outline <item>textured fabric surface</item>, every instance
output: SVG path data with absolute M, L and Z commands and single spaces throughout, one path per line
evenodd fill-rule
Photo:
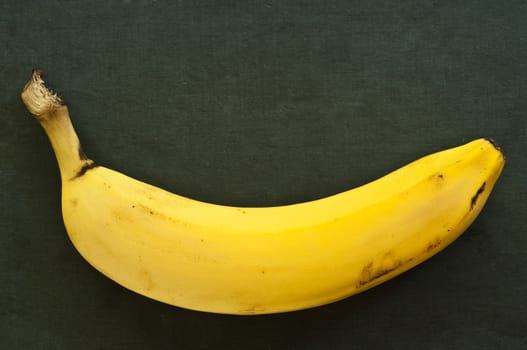
M 386 1 L 61 1 L 1 1 L 0 6 L 0 188 L 0 341 L 5 349 L 427 349 L 527 349 L 527 309 L 527 175 L 527 96 L 527 6 L 525 1 Z M 253 206 L 291 203 L 318 198 L 363 184 L 425 154 L 484 136 L 498 141 L 508 158 L 505 170 L 481 216 L 458 241 L 430 261 L 373 290 L 324 307 L 287 314 L 256 317 L 232 317 L 187 311 L 152 301 L 121 288 L 91 268 L 71 246 L 61 222 L 59 172 L 45 135 L 23 106 L 19 94 L 33 67 L 43 68 L 46 82 L 66 100 L 86 153 L 97 162 L 177 193 L 215 203 Z

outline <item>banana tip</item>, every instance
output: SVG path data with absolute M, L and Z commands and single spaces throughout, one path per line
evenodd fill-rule
M 487 137 L 483 138 L 488 142 L 498 151 L 503 155 L 503 151 L 502 149 L 494 139 Z

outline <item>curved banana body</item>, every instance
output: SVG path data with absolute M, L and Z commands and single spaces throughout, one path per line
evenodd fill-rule
M 225 206 L 206 203 L 173 194 L 93 163 L 82 152 L 66 108 L 58 97 L 45 88 L 37 71 L 21 94 L 27 106 L 47 132 L 57 156 L 62 178 L 62 208 L 64 222 L 71 241 L 83 257 L 99 271 L 123 286 L 153 299 L 188 309 L 229 314 L 260 314 L 290 311 L 326 304 L 371 288 L 417 265 L 443 249 L 467 229 L 480 212 L 504 166 L 504 155 L 491 140 L 479 139 L 458 147 L 426 156 L 366 185 L 322 199 L 298 204 L 263 208 Z

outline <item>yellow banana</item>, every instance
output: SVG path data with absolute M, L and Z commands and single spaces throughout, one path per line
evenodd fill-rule
M 47 133 L 57 158 L 62 181 L 62 210 L 65 227 L 74 246 L 87 261 L 102 273 L 123 286 L 143 295 L 166 303 L 189 309 L 226 314 L 261 314 L 291 311 L 330 303 L 373 287 L 419 264 L 444 248 L 464 232 L 480 212 L 504 166 L 504 156 L 495 143 L 487 139 L 478 139 L 461 146 L 426 156 L 368 184 L 326 198 L 298 204 L 272 207 L 233 207 L 206 203 L 176 195 L 96 164 L 84 154 L 70 120 L 68 111 L 62 100 L 45 87 L 39 71 L 35 70 L 22 93 L 22 99 Z

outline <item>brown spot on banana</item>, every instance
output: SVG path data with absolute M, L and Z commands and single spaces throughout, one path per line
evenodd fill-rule
M 439 246 L 441 244 L 441 240 L 439 238 L 434 241 L 428 244 L 425 251 L 427 253 L 429 253 Z
M 437 189 L 441 189 L 443 186 L 445 182 L 445 175 L 441 172 L 436 172 L 429 177 L 429 180 Z
M 484 192 L 486 184 L 486 182 L 483 182 L 483 183 L 478 189 L 475 194 L 471 199 L 471 203 L 470 207 L 471 211 L 474 207 L 480 195 Z
M 82 176 L 89 170 L 94 168 L 97 167 L 97 166 L 94 161 L 88 158 L 84 152 L 82 147 L 80 143 L 78 145 L 78 154 L 79 160 L 83 161 L 83 165 L 72 179 L 72 180 Z
M 73 180 L 78 178 L 82 176 L 89 170 L 94 168 L 98 166 L 93 161 L 89 160 L 90 161 L 85 162 L 75 175 L 75 176 L 70 179 Z
M 378 267 L 375 266 L 374 262 L 369 262 L 362 270 L 359 280 L 356 285 L 357 289 L 371 283 L 376 280 L 408 264 L 412 262 L 417 257 L 425 255 L 430 255 L 436 249 L 441 246 L 442 240 L 438 238 L 431 242 L 419 253 L 404 259 L 397 258 L 390 252 L 384 255 L 391 257 L 391 262 L 386 264 L 386 260 L 380 263 Z
M 392 266 L 384 267 L 374 268 L 374 263 L 372 262 L 368 263 L 363 269 L 359 280 L 356 286 L 358 288 L 368 284 L 395 270 L 399 267 L 404 263 L 397 259 Z

